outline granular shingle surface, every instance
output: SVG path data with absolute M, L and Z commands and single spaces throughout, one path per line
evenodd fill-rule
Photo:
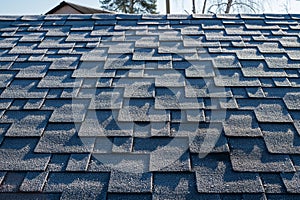
M 300 199 L 300 62 L 299 15 L 149 15 L 95 14 L 90 15 L 0 16 L 0 199 L 221 199 Z

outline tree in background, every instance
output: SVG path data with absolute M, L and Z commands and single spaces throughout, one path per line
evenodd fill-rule
M 261 0 L 211 0 L 209 1 L 205 0 L 203 6 L 202 13 L 215 13 L 213 14 L 222 13 L 226 13 L 224 14 L 233 13 L 255 13 L 260 11 L 263 10 L 263 1 Z
M 157 5 L 156 4 L 156 0 L 99 0 L 103 9 L 110 10 L 118 12 L 127 13 L 149 13 L 153 14 L 156 13 L 156 9 Z

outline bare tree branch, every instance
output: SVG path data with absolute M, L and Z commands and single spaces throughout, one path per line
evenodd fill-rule
M 232 7 L 236 5 L 241 5 L 247 7 L 255 13 L 256 13 L 256 10 L 251 6 L 245 3 L 239 2 L 235 2 L 237 3 L 232 4 Z
M 261 11 L 264 10 L 264 4 L 262 0 L 209 0 L 211 1 L 204 0 L 204 3 L 202 13 L 206 13 L 204 12 L 211 13 L 241 13 L 241 12 L 245 13 L 249 12 L 252 13 L 256 13 Z M 206 10 L 207 6 L 209 8 Z M 272 0 L 273 3 L 274 0 Z
M 233 0 L 228 0 L 226 7 L 225 13 L 228 14 L 229 13 L 231 8 L 233 5 Z
M 226 3 L 216 3 L 218 4 L 214 4 L 209 7 L 208 12 L 216 14 L 217 13 L 215 13 L 210 10 L 214 7 L 216 7 L 216 11 L 221 10 L 219 9 L 223 6 L 226 6 L 228 4 Z
M 204 0 L 204 6 L 203 4 L 202 14 L 206 13 L 205 12 L 206 7 L 207 3 L 207 0 Z

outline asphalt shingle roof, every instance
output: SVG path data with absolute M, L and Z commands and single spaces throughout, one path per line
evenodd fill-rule
M 300 107 L 300 60 L 299 15 L 151 15 L 96 14 L 88 15 L 0 16 L 0 199 L 198 199 L 300 199 L 300 194 Z

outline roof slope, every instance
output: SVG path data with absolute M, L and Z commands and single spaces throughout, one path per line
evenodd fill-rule
M 87 199 L 255 199 L 298 199 L 300 191 L 300 110 L 300 86 L 299 15 L 192 15 L 96 15 L 4 16 L 0 17 L 0 191 L 0 199 Z
M 70 6 L 72 8 L 76 10 L 82 14 L 87 14 L 104 13 L 112 13 L 114 12 L 103 10 L 97 9 L 84 6 L 68 2 L 64 1 L 62 1 L 59 5 L 55 7 L 46 13 L 47 14 L 54 14 L 60 9 L 61 9 L 66 6 Z

